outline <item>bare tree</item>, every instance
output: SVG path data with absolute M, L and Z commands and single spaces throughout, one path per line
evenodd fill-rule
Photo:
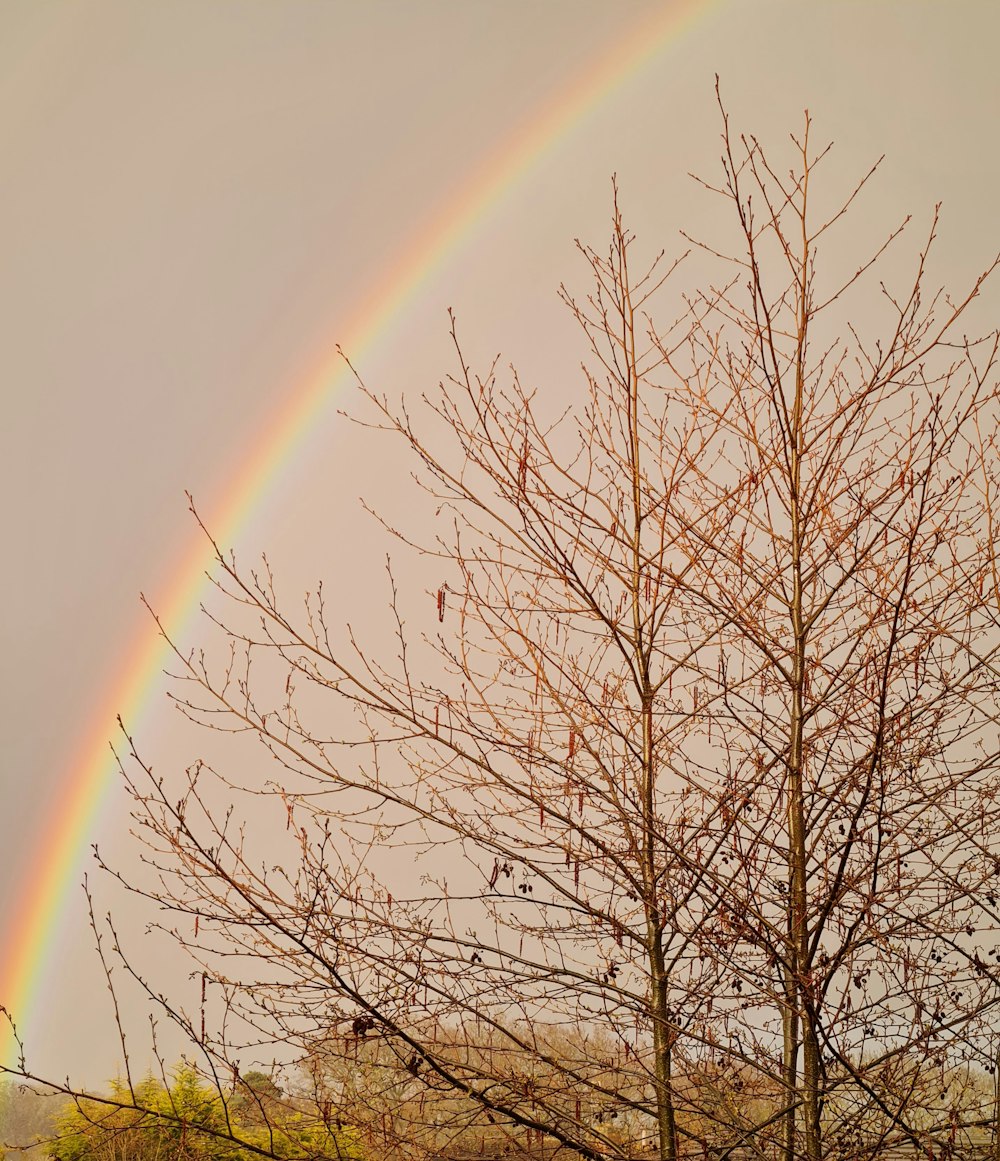
M 255 736 L 280 770 L 257 783 L 199 761 L 182 785 L 153 776 L 133 749 L 126 769 L 156 885 L 129 884 L 175 914 L 170 930 L 195 958 L 217 1020 L 174 1012 L 222 1083 L 250 1042 L 304 1059 L 317 1118 L 351 1124 L 375 1155 L 415 1156 L 479 1141 L 561 1145 L 589 1159 L 738 1153 L 781 1158 L 872 1157 L 895 1145 L 946 1153 L 989 1127 L 998 952 L 986 946 L 998 921 L 998 654 L 996 333 L 969 338 L 966 319 L 996 261 L 958 299 L 923 289 L 937 215 L 903 292 L 879 278 L 903 226 L 872 254 L 843 263 L 851 207 L 871 174 L 830 211 L 815 213 L 813 183 L 828 151 L 813 149 L 808 116 L 788 173 L 753 138 L 733 137 L 724 114 L 720 196 L 736 229 L 732 245 L 690 242 L 719 273 L 685 294 L 666 326 L 653 313 L 684 272 L 659 260 L 639 274 L 616 203 L 609 251 L 582 250 L 595 281 L 585 300 L 563 294 L 590 348 L 579 404 L 552 420 L 545 400 L 494 367 L 475 375 L 456 340 L 458 371 L 412 413 L 359 384 L 379 424 L 413 455 L 418 481 L 441 513 L 433 543 L 418 545 L 414 528 L 384 526 L 400 550 L 432 554 L 441 587 L 414 595 L 390 568 L 393 647 L 380 649 L 336 622 L 323 587 L 290 612 L 267 569 L 247 572 L 216 546 L 222 654 L 177 654 L 177 702 L 194 721 Z M 224 802 L 243 790 L 274 805 L 276 821 L 265 836 Z

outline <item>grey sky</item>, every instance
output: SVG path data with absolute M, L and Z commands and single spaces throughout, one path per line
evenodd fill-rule
M 355 299 L 378 280 L 439 206 L 521 121 L 578 78 L 611 43 L 658 5 L 630 0 L 170 0 L 0 0 L 0 378 L 4 399 L 3 752 L 0 810 L 0 928 L 7 930 L 25 875 L 100 705 L 146 621 L 137 594 L 164 592 L 195 536 L 182 496 L 190 488 L 208 512 L 271 419 L 333 345 Z M 819 137 L 837 141 L 830 177 L 846 184 L 885 151 L 885 169 L 858 210 L 859 229 L 874 236 L 909 210 L 925 221 L 935 200 L 945 201 L 937 275 L 962 283 L 1000 247 L 997 220 L 1000 9 L 991 1 L 725 0 L 707 4 L 689 28 L 575 126 L 499 201 L 362 361 L 367 379 L 390 392 L 418 392 L 450 369 L 446 306 L 456 307 L 471 356 L 482 362 L 500 349 L 542 387 L 566 390 L 583 353 L 555 298 L 559 283 L 583 279 L 573 237 L 604 245 L 612 172 L 618 172 L 626 215 L 647 251 L 679 249 L 678 227 L 699 224 L 711 208 L 685 175 L 711 171 L 719 149 L 712 77 L 718 72 L 734 123 L 772 142 L 797 129 L 808 105 Z M 246 529 L 243 548 L 271 550 L 290 587 L 347 563 L 360 577 L 352 620 L 364 621 L 365 570 L 380 567 L 353 512 L 359 492 L 402 496 L 407 478 L 364 454 L 334 418 L 308 441 Z M 25 1032 L 40 1068 L 99 1077 L 114 1067 L 114 1050 L 82 919 L 69 923 L 46 976 L 44 1010 Z M 143 745 L 173 761 L 174 717 L 158 709 L 142 721 Z M 110 809 L 100 839 L 108 848 L 127 844 L 123 814 Z

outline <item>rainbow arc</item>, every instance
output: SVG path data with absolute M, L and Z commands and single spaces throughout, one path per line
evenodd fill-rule
M 688 30 L 698 17 L 722 0 L 664 0 L 648 18 L 635 24 L 552 100 L 506 138 L 482 165 L 467 175 L 436 215 L 419 230 L 402 256 L 375 283 L 351 317 L 337 324 L 337 346 L 291 395 L 264 427 L 209 520 L 221 544 L 235 542 L 330 399 L 350 379 L 338 349 L 360 358 L 380 342 L 423 287 L 461 247 L 485 217 L 549 149 L 631 77 L 645 67 Z M 19 905 L 12 925 L 5 935 L 0 963 L 0 1002 L 14 1017 L 28 1048 L 43 997 L 45 972 L 84 865 L 85 855 L 118 772 L 108 741 L 116 716 L 135 724 L 158 688 L 168 656 L 168 645 L 152 626 L 124 656 L 116 678 L 94 707 L 91 731 L 74 746 L 83 757 L 66 772 L 58 808 L 37 845 L 37 854 L 17 886 Z M 182 640 L 199 607 L 211 561 L 203 543 L 178 565 L 157 610 L 165 631 Z M 16 1049 L 6 1026 L 0 1032 L 0 1063 L 13 1063 Z

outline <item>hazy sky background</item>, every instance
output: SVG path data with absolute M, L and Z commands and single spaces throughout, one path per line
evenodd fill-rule
M 114 735 L 114 721 L 94 722 L 139 635 L 150 631 L 137 594 L 164 595 L 196 538 L 182 493 L 191 489 L 208 519 L 263 432 L 340 339 L 345 318 L 474 170 L 662 3 L 618 0 L 0 0 L 0 378 L 4 397 L 3 754 L 0 811 L 0 930 L 7 931 L 24 878 L 95 725 Z M 1000 248 L 997 218 L 1000 8 L 993 0 L 715 0 L 650 62 L 624 80 L 483 213 L 474 229 L 358 362 L 372 386 L 414 397 L 453 368 L 445 308 L 455 306 L 470 359 L 481 366 L 499 350 L 541 389 L 572 395 L 584 352 L 555 296 L 560 282 L 587 291 L 575 236 L 602 247 L 608 235 L 611 173 L 618 172 L 623 207 L 645 253 L 680 251 L 679 227 L 711 227 L 712 204 L 685 176 L 691 169 L 712 176 L 720 148 L 712 79 L 718 72 L 735 126 L 780 143 L 811 109 L 816 137 L 837 141 L 827 178 L 846 187 L 884 151 L 885 168 L 855 214 L 859 234 L 873 237 L 912 210 L 921 234 L 935 200 L 945 203 L 935 275 L 961 285 Z M 267 549 L 291 591 L 323 573 L 350 574 L 352 621 L 382 615 L 364 596 L 383 553 L 356 512 L 359 493 L 405 499 L 406 474 L 335 415 L 353 403 L 343 391 L 245 527 L 239 547 L 248 554 Z M 96 1081 L 116 1068 L 105 1003 L 79 901 L 45 972 L 42 1009 L 26 1028 L 30 1064 Z M 136 729 L 151 760 L 181 761 L 175 721 L 157 694 Z M 129 844 L 119 795 L 93 838 L 112 852 Z M 1000 298 L 994 289 L 982 308 L 995 319 Z M 140 917 L 126 909 L 125 926 L 140 933 Z

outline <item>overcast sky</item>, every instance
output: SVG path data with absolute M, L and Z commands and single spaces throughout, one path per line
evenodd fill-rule
M 96 0 L 0 0 L 0 379 L 4 397 L 3 752 L 0 811 L 0 929 L 7 929 L 47 824 L 95 729 L 115 730 L 105 704 L 138 637 L 150 631 L 137 594 L 165 595 L 196 538 L 183 496 L 190 489 L 209 517 L 267 428 L 337 343 L 355 304 L 374 288 L 475 170 L 667 0 Z M 736 126 L 778 143 L 812 111 L 816 137 L 836 140 L 829 180 L 846 186 L 884 152 L 884 169 L 856 212 L 860 234 L 889 228 L 907 211 L 925 223 L 936 200 L 945 202 L 936 275 L 961 284 L 1000 247 L 997 218 L 1000 10 L 993 0 L 712 0 L 642 68 L 629 74 L 481 214 L 474 228 L 358 361 L 372 386 L 415 397 L 452 368 L 446 308 L 454 305 L 473 362 L 501 352 L 543 390 L 571 392 L 583 352 L 556 297 L 560 282 L 587 289 L 574 237 L 602 246 L 608 234 L 611 173 L 618 173 L 622 204 L 645 252 L 680 250 L 679 228 L 705 223 L 712 208 L 686 175 L 712 172 L 720 149 L 713 86 L 716 72 Z M 403 497 L 407 476 L 357 440 L 332 406 L 242 529 L 240 551 L 269 551 L 292 587 L 328 570 L 353 570 L 359 578 L 351 620 L 364 622 L 367 571 L 381 566 L 356 509 L 359 493 Z M 33 1064 L 98 1080 L 115 1068 L 114 1046 L 79 901 L 45 972 L 45 1002 L 25 1031 Z M 151 760 L 182 761 L 174 720 L 157 692 L 137 728 Z M 119 798 L 93 837 L 111 851 L 130 843 Z

